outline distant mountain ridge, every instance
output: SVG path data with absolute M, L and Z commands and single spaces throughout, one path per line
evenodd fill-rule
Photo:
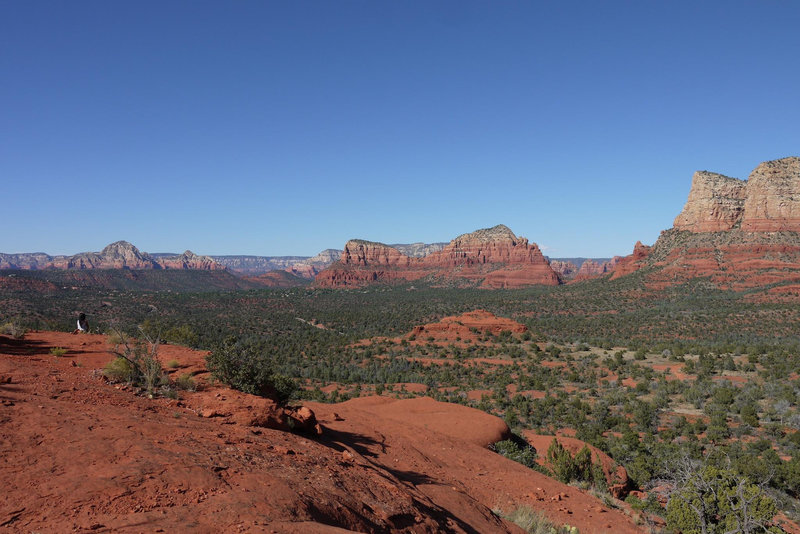
M 222 270 L 226 267 L 217 264 L 211 257 L 197 255 L 188 250 L 181 254 L 156 256 L 143 252 L 127 241 L 118 241 L 107 245 L 101 252 L 85 252 L 69 256 L 52 256 L 42 253 L 30 253 L 10 254 L 0 253 L 0 269 L 11 269 L 37 270 L 46 269 L 77 269 L 81 270 L 98 269 L 173 269 L 196 270 Z

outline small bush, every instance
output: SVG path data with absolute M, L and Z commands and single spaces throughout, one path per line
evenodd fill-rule
M 233 388 L 248 393 L 266 397 L 275 398 L 278 403 L 285 404 L 293 398 L 298 388 L 297 382 L 286 376 L 275 373 L 272 360 L 257 343 L 241 341 L 229 336 L 223 343 L 216 346 L 206 358 L 207 367 L 214 377 Z
M 524 505 L 507 514 L 503 513 L 500 509 L 494 512 L 501 517 L 516 524 L 529 534 L 579 534 L 578 528 L 566 524 L 559 528 L 541 513 L 528 506 Z
M 532 468 L 537 465 L 536 462 L 537 453 L 535 449 L 528 445 L 520 445 L 514 440 L 509 439 L 497 442 L 492 447 L 497 453 L 519 463 L 527 467 Z
M 62 356 L 68 352 L 67 349 L 60 347 L 52 347 L 49 352 L 53 355 L 57 357 L 61 357 Z
M 182 325 L 180 326 L 172 327 L 164 333 L 164 339 L 174 344 L 192 347 L 198 346 L 199 338 L 198 334 L 188 325 Z
M 128 383 L 132 382 L 133 376 L 133 366 L 128 360 L 122 357 L 117 357 L 106 365 L 103 370 L 103 374 L 112 382 L 121 382 Z
M 136 386 L 142 387 L 149 396 L 153 396 L 158 388 L 168 385 L 169 381 L 158 357 L 158 343 L 148 340 L 146 343 L 140 340 L 128 340 L 122 332 L 116 331 L 116 336 L 120 341 L 114 348 L 112 352 L 127 362 L 131 368 L 130 378 L 126 381 Z
M 0 333 L 11 336 L 14 339 L 19 340 L 23 339 L 25 335 L 28 331 L 28 329 L 24 327 L 18 319 L 14 319 L 3 324 L 0 328 Z
M 177 377 L 175 382 L 175 386 L 180 389 L 188 391 L 196 391 L 197 387 L 196 383 L 193 377 L 190 373 L 184 373 Z
M 166 364 L 168 368 L 173 369 L 175 369 L 179 367 L 180 363 L 176 359 L 172 359 Z

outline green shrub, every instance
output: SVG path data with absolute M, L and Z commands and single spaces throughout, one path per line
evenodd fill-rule
M 592 452 L 586 445 L 574 455 L 567 450 L 554 438 L 547 452 L 547 460 L 555 478 L 564 483 L 577 482 L 587 482 L 602 490 L 606 489 L 606 482 L 601 465 L 592 463 Z
M 136 386 L 144 388 L 148 396 L 153 396 L 160 387 L 168 385 L 169 381 L 158 357 L 158 343 L 148 340 L 144 342 L 140 340 L 131 340 L 119 331 L 115 331 L 115 339 L 119 340 L 111 352 L 126 361 L 130 366 L 131 370 L 128 382 Z
M 575 527 L 566 524 L 559 528 L 541 513 L 533 509 L 529 506 L 523 505 L 506 514 L 501 510 L 493 510 L 496 514 L 505 519 L 514 523 L 529 534 L 579 534 L 579 530 Z
M 188 325 L 183 325 L 179 326 L 173 327 L 166 331 L 163 336 L 165 340 L 169 341 L 171 343 L 191 347 L 197 347 L 199 340 L 199 335 Z
M 207 367 L 214 377 L 233 388 L 248 393 L 273 398 L 280 404 L 286 404 L 294 395 L 298 388 L 297 383 L 292 379 L 283 375 L 275 373 L 272 360 L 258 344 L 239 340 L 230 337 L 214 348 L 206 358 Z
M 121 382 L 130 383 L 133 379 L 133 365 L 125 358 L 121 357 L 117 357 L 106 365 L 103 370 L 103 375 L 113 382 Z
M 169 369 L 175 369 L 179 367 L 180 365 L 179 361 L 175 359 L 168 361 L 167 364 L 166 364 Z
M 57 357 L 58 357 L 62 356 L 68 352 L 67 349 L 60 347 L 52 347 L 49 352 L 53 355 Z
M 735 532 L 782 532 L 776 527 L 769 526 L 771 520 L 777 512 L 775 502 L 765 493 L 761 487 L 738 475 L 731 469 L 706 465 L 687 473 L 685 479 L 679 482 L 678 487 L 670 496 L 666 514 L 667 527 L 685 534 Z
M 28 331 L 28 329 L 24 327 L 18 319 L 14 319 L 1 325 L 0 326 L 0 333 L 11 336 L 14 339 L 19 340 L 23 339 Z
M 196 391 L 197 385 L 191 373 L 182 373 L 175 381 L 175 386 L 180 389 L 188 391 Z
M 534 448 L 526 444 L 521 446 L 514 440 L 508 439 L 492 444 L 493 450 L 499 454 L 530 468 L 538 465 L 536 462 L 537 453 Z

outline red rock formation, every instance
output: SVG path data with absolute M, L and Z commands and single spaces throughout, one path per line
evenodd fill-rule
M 556 285 L 561 282 L 536 244 L 529 244 L 526 238 L 517 238 L 505 225 L 498 226 L 459 236 L 451 242 L 442 250 L 421 258 L 412 258 L 387 245 L 359 240 L 350 241 L 346 244 L 341 260 L 319 274 L 316 279 L 316 285 L 322 287 L 336 287 L 361 286 L 376 282 L 391 282 L 399 280 L 415 280 L 425 277 L 444 280 L 454 280 L 487 288 L 514 288 L 537 284 Z
M 697 233 L 727 231 L 740 226 L 743 231 L 757 232 L 800 231 L 800 157 L 791 157 L 760 164 L 751 174 L 747 182 L 704 171 L 695 172 L 688 200 L 683 210 L 674 220 L 674 228 Z
M 650 246 L 643 245 L 640 241 L 637 241 L 632 254 L 619 259 L 613 271 L 611 278 L 612 280 L 634 272 L 645 266 L 647 258 L 651 250 Z
M 428 343 L 430 338 L 434 338 L 432 342 L 446 344 L 468 339 L 474 342 L 478 337 L 476 333 L 489 333 L 497 335 L 504 331 L 515 333 L 523 333 L 528 330 L 526 326 L 510 319 L 498 317 L 491 313 L 484 310 L 476 310 L 457 316 L 446 317 L 435 323 L 431 323 L 414 327 L 410 333 L 406 335 L 403 339 L 415 341 L 419 344 Z
M 716 287 L 739 290 L 778 283 L 800 282 L 800 158 L 791 157 L 760 164 L 751 174 L 747 182 L 705 172 L 695 173 L 687 205 L 676 219 L 674 228 L 663 232 L 651 249 L 637 243 L 634 255 L 622 259 L 611 278 L 615 279 L 645 267 L 653 268 L 644 278 L 650 287 L 659 288 L 681 283 L 694 278 L 708 278 Z
M 747 191 L 747 182 L 717 174 L 704 171 L 698 171 L 694 175 L 688 200 L 683 210 L 676 218 L 674 222 L 674 228 L 696 232 L 712 232 L 730 230 L 741 218 L 744 208 L 745 199 Z
M 549 260 L 551 268 L 563 279 L 571 278 L 576 275 L 579 269 L 574 263 L 569 261 L 553 260 Z

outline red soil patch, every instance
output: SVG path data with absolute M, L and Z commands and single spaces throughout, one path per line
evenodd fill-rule
M 191 531 L 342 532 L 332 525 L 355 531 L 406 532 L 519 532 L 516 527 L 498 519 L 489 509 L 530 503 L 559 524 L 569 522 L 585 532 L 638 532 L 629 518 L 616 511 L 599 512 L 602 503 L 582 492 L 537 474 L 486 449 L 485 445 L 508 434 L 504 422 L 480 411 L 425 399 L 400 401 L 384 398 L 358 399 L 338 405 L 313 405 L 325 427 L 321 436 L 304 436 L 252 425 L 279 423 L 284 413 L 268 400 L 205 384 L 203 391 L 182 393 L 182 400 L 137 397 L 126 387 L 109 385 L 96 371 L 111 359 L 104 336 L 32 333 L 21 343 L 0 336 L 0 484 L 4 489 L 0 503 L 0 525 L 11 531 L 87 530 L 132 532 L 151 531 Z M 161 359 L 178 361 L 177 373 L 193 372 L 204 385 L 203 353 L 164 345 Z M 57 345 L 69 351 L 58 358 L 48 352 Z M 564 497 L 557 503 L 549 499 L 559 494 Z

